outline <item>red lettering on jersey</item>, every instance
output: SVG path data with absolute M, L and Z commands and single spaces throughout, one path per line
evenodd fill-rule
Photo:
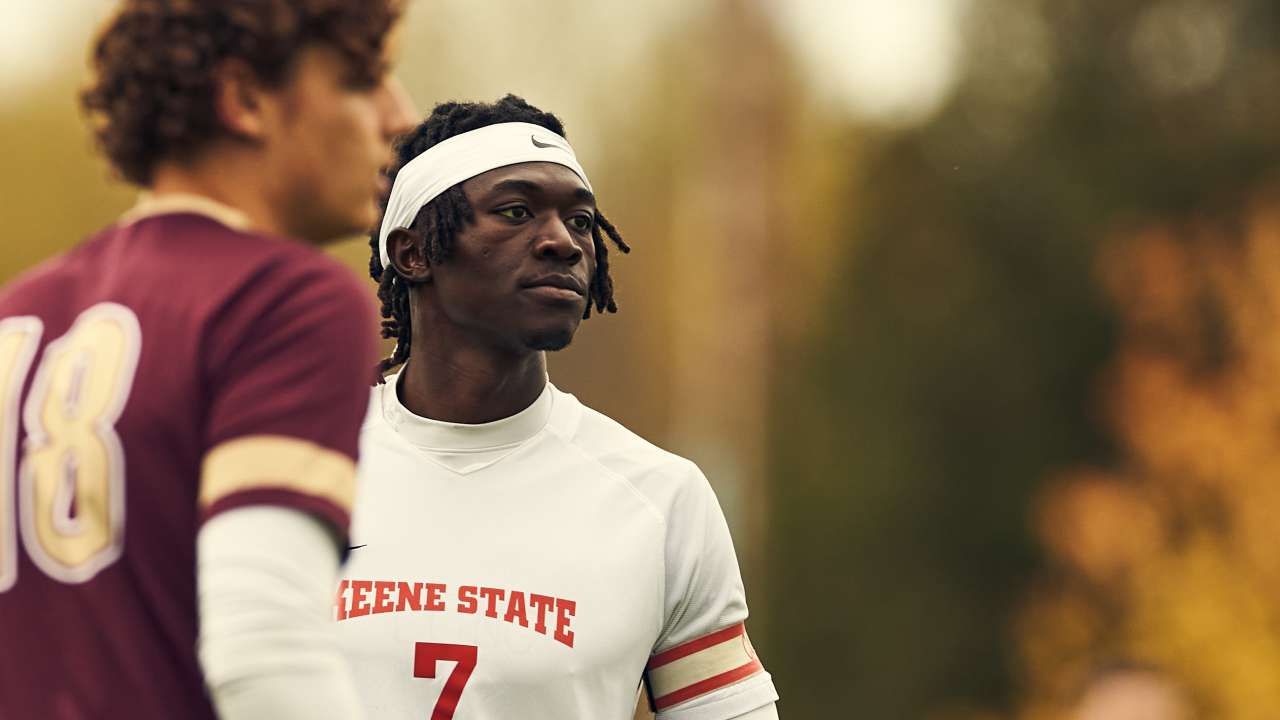
M 485 613 L 486 617 L 494 618 L 498 617 L 496 606 L 496 602 L 505 596 L 505 592 L 503 589 L 488 587 L 481 587 L 479 592 L 487 601 L 487 605 Z
M 554 614 L 555 626 L 551 635 L 558 642 L 570 648 L 575 645 L 575 633 L 571 627 L 578 606 L 575 601 L 542 594 L 484 586 L 464 585 L 458 587 L 455 611 L 462 614 L 478 614 L 483 601 L 483 612 L 486 617 L 529 628 L 542 635 L 548 635 L 549 626 L 548 613 Z M 338 621 L 375 614 L 410 611 L 441 612 L 447 610 L 445 598 L 449 586 L 444 583 L 344 579 L 339 583 L 335 599 L 335 616 Z
M 372 613 L 375 614 L 390 612 L 394 610 L 394 606 L 391 599 L 391 593 L 396 588 L 396 583 L 391 581 L 380 581 L 374 582 L 375 590 L 375 600 L 373 606 Z
M 574 640 L 574 633 L 569 629 L 570 619 L 576 612 L 576 602 L 560 598 L 556 598 L 557 621 L 557 625 L 554 638 L 572 649 Z
M 475 586 L 460 586 L 458 592 L 458 597 L 459 603 L 457 608 L 457 612 L 467 614 L 474 614 L 477 610 L 477 602 L 476 595 L 478 588 Z
M 335 607 L 336 613 L 335 620 L 340 621 L 348 618 L 347 609 L 347 601 L 345 595 L 350 583 L 348 580 L 343 580 L 339 585 L 335 600 Z
M 422 583 L 397 582 L 398 599 L 395 612 L 402 612 L 407 609 L 417 611 L 422 609 L 420 595 L 423 585 Z
M 526 614 L 526 607 L 525 596 L 523 592 L 514 590 L 510 592 L 507 609 L 503 619 L 509 623 L 515 621 L 525 628 L 529 626 Z
M 529 594 L 529 602 L 531 606 L 537 613 L 534 628 L 536 632 L 545 635 L 547 634 L 547 624 L 545 618 L 545 614 L 554 608 L 555 599 L 553 597 L 535 593 Z
M 348 617 L 354 618 L 369 615 L 371 609 L 369 604 L 367 595 L 372 589 L 373 585 L 372 581 L 356 580 L 351 582 L 351 586 L 353 596 L 351 608 Z
M 446 609 L 441 594 L 447 590 L 447 585 L 438 583 L 425 583 L 424 586 L 426 590 L 426 599 L 424 609 L 430 611 L 443 611 Z

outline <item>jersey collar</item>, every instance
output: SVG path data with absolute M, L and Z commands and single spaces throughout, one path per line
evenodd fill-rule
M 415 415 L 404 406 L 399 399 L 397 390 L 399 373 L 387 378 L 379 393 L 383 418 L 398 433 L 412 444 L 421 448 L 435 450 L 474 451 L 514 446 L 532 438 L 548 425 L 555 402 L 554 388 L 548 380 L 541 393 L 529 407 L 512 416 L 485 424 L 467 424 L 443 422 Z
M 142 193 L 134 207 L 124 213 L 120 219 L 120 225 L 127 225 L 143 219 L 160 215 L 183 213 L 194 214 L 209 218 L 224 225 L 233 230 L 246 231 L 250 229 L 250 218 L 241 211 L 205 196 L 186 193 L 168 193 L 162 194 Z

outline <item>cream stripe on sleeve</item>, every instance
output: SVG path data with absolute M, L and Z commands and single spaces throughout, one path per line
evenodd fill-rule
M 660 710 L 711 692 L 764 671 L 741 623 L 731 627 L 685 643 L 654 656 L 648 665 L 647 674 L 656 708 Z
M 289 490 L 327 500 L 346 510 L 352 507 L 355 490 L 355 462 L 346 455 L 311 442 L 286 436 L 262 435 L 237 438 L 217 446 L 205 456 L 201 475 L 200 505 L 206 508 L 225 497 L 246 490 Z

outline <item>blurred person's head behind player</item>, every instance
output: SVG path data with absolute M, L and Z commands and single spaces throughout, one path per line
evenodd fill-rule
M 545 375 L 541 350 L 558 350 L 570 344 L 579 324 L 594 310 L 616 312 L 606 239 L 625 252 L 630 250 L 614 227 L 597 208 L 595 196 L 575 170 L 554 162 L 520 162 L 484 172 L 454 185 L 421 207 L 408 228 L 391 229 L 386 241 L 387 267 L 381 259 L 379 230 L 372 233 L 370 273 L 379 286 L 385 337 L 397 339 L 396 351 L 378 367 L 381 373 L 409 360 L 412 349 L 437 355 L 440 350 L 486 357 L 529 377 Z M 410 161 L 442 142 L 477 129 L 503 123 L 525 123 L 547 129 L 563 140 L 565 133 L 560 119 L 510 94 L 495 103 L 442 103 L 411 133 L 400 140 L 391 174 L 393 180 Z
M 401 89 L 389 75 L 388 37 L 400 13 L 400 0 L 305 0 L 127 0 L 99 36 L 92 50 L 94 80 L 81 96 L 99 144 L 121 178 L 157 193 L 186 193 L 208 197 L 246 213 L 257 229 L 318 244 L 363 231 L 377 219 L 377 200 L 384 190 L 379 172 L 390 160 L 390 140 L 411 127 L 415 113 Z

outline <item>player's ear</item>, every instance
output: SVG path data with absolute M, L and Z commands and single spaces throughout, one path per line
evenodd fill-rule
M 247 63 L 234 59 L 223 61 L 214 71 L 214 108 L 221 125 L 233 135 L 255 139 L 260 138 L 265 131 L 264 102 L 265 89 L 260 80 Z
M 411 282 L 422 283 L 431 281 L 431 265 L 426 253 L 426 243 L 419 233 L 411 229 L 397 228 L 389 234 L 387 242 L 389 260 L 399 275 Z

